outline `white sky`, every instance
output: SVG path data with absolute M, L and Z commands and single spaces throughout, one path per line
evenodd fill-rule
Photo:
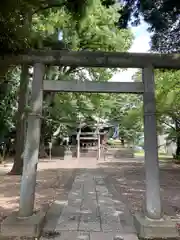
M 132 27 L 131 29 L 135 37 L 134 41 L 130 49 L 129 48 L 129 52 L 136 52 L 143 53 L 148 52 L 148 51 L 150 48 L 149 41 L 150 43 L 150 35 L 147 31 L 148 26 L 145 22 L 141 22 L 143 23 L 137 27 Z M 115 82 L 119 81 L 126 82 L 132 81 L 132 77 L 135 73 L 138 70 L 136 69 L 129 68 L 129 69 L 122 72 L 122 71 L 114 75 L 110 81 L 114 81 Z

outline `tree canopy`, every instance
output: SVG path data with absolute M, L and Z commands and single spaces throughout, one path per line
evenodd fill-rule
M 89 50 L 94 51 L 98 50 L 109 51 L 127 51 L 131 46 L 133 39 L 133 35 L 129 29 L 124 29 L 130 19 L 133 24 L 139 24 L 141 14 L 150 25 L 150 31 L 153 31 L 152 44 L 152 49 L 165 52 L 178 51 L 178 33 L 177 29 L 179 28 L 177 12 L 179 8 L 178 4 L 173 1 L 151 1 L 145 0 L 133 1 L 125 0 L 123 5 L 114 4 L 115 1 L 108 0 L 68 1 L 61 0 L 51 1 L 46 0 L 41 2 L 34 0 L 29 1 L 21 0 L 19 1 L 7 0 L 5 5 L 0 10 L 0 21 L 1 29 L 5 34 L 0 36 L 1 50 L 1 54 L 12 53 L 17 53 L 32 48 L 55 49 Z M 82 119 L 86 120 L 93 116 L 103 118 L 119 126 L 121 137 L 130 143 L 138 144 L 143 132 L 142 115 L 142 97 L 133 95 L 57 93 L 56 94 L 44 93 L 44 100 L 41 143 L 45 145 L 59 128 L 61 133 L 67 134 L 75 127 L 72 123 Z M 175 141 L 180 147 L 179 132 L 180 100 L 178 95 L 179 89 L 179 71 L 156 71 L 156 95 L 157 101 L 158 131 L 162 130 L 168 133 L 169 139 Z M 10 134 L 15 127 L 17 119 L 17 108 L 18 102 L 17 95 L 19 90 L 20 80 L 20 68 L 16 67 L 8 70 L 4 69 L 2 75 L 7 70 L 7 75 L 0 83 L 0 99 L 2 103 L 0 110 L 1 121 L 0 126 L 0 134 L 1 138 Z M 55 67 L 47 66 L 46 78 L 55 81 L 59 80 L 94 81 L 108 81 L 116 71 L 115 69 Z M 63 33 L 62 41 L 58 41 L 58 37 L 59 32 Z M 177 38 L 173 37 L 172 32 L 176 34 Z M 139 75 L 137 75 L 135 80 L 139 80 Z M 162 38 L 163 34 L 166 34 L 166 38 Z M 177 149 L 177 155 L 179 155 L 180 150 Z M 23 108 L 23 114 L 27 113 Z M 172 36 L 174 42 L 170 41 Z
M 31 48 L 34 42 L 32 41 L 31 34 L 31 22 L 34 15 L 38 15 L 49 9 L 53 11 L 60 11 L 63 9 L 72 15 L 72 23 L 78 27 L 83 19 L 89 14 L 89 10 L 97 2 L 93 0 L 67 0 L 69 1 L 63 0 L 52 0 L 54 1 L 44 0 L 40 1 L 34 0 L 20 0 L 18 1 L 8 0 L 0 4 L 0 50 L 1 54 L 14 53 L 18 53 L 25 50 Z M 102 5 L 107 7 L 114 2 L 107 0 L 102 0 Z
M 172 142 L 176 143 L 177 149 L 175 154 L 177 159 L 178 157 L 179 159 L 180 151 L 180 93 L 179 95 L 180 89 L 180 82 L 179 78 L 180 74 L 180 71 L 174 70 L 155 70 L 156 97 L 156 111 L 158 131 L 158 134 L 162 134 L 167 136 L 167 143 L 171 143 Z M 141 81 L 141 72 L 139 71 L 135 74 L 134 79 L 136 81 Z M 141 105 L 134 110 L 138 113 L 141 114 Z M 133 119 L 138 121 L 138 118 L 135 118 L 136 114 Z
M 152 34 L 152 49 L 159 52 L 179 52 L 180 46 L 179 36 L 180 30 L 180 22 L 179 18 L 180 8 L 180 2 L 175 0 L 157 0 L 153 1 L 149 0 L 123 0 L 123 8 L 119 11 L 120 17 L 118 23 L 119 28 L 127 28 L 129 24 L 135 25 L 139 25 L 143 19 L 149 26 L 149 30 Z
M 84 50 L 86 49 L 96 51 L 96 50 L 113 51 L 126 51 L 130 48 L 133 38 L 131 31 L 127 29 L 121 30 L 115 24 L 118 20 L 119 16 L 118 12 L 119 8 L 117 5 L 107 7 L 100 1 L 96 1 L 88 11 L 89 14 L 82 20 L 80 25 L 77 27 L 73 13 L 64 6 L 60 8 L 48 8 L 33 14 L 30 24 L 29 39 L 32 47 L 56 49 L 68 48 L 74 50 Z M 80 119 L 88 119 L 92 116 L 98 116 L 111 119 L 111 108 L 116 98 L 107 94 L 83 94 L 61 93 L 55 94 L 45 93 L 44 97 L 41 144 L 47 143 L 58 128 L 62 134 L 66 134 L 75 127 L 71 122 L 75 123 Z M 4 126 L 9 126 L 5 129 L 2 124 L 0 131 L 1 137 L 10 135 L 12 129 L 15 129 L 16 124 L 17 98 L 20 76 L 20 68 L 17 67 L 16 71 L 13 69 L 9 69 L 9 74 L 1 81 L 1 86 L 4 86 L 5 91 L 2 91 L 2 99 L 6 96 L 7 100 L 4 105 L 9 101 L 9 112 L 4 107 L 0 110 L 3 117 Z M 46 72 L 46 78 L 55 81 L 62 79 L 67 81 L 72 79 L 78 81 L 108 81 L 114 73 L 116 69 L 92 68 L 80 68 L 58 67 L 48 66 Z M 58 34 L 61 30 L 63 37 L 62 41 L 58 41 Z M 22 115 L 27 111 L 21 109 Z M 66 124 L 69 120 L 70 124 Z M 11 124 L 11 129 L 9 127 Z
M 0 39 L 1 53 L 18 52 L 33 46 L 30 35 L 30 27 L 29 22 L 31 22 L 32 16 L 38 14 L 42 13 L 48 9 L 55 11 L 61 11 L 62 8 L 68 11 L 72 16 L 72 23 L 78 27 L 79 27 L 85 18 L 89 15 L 89 11 L 95 6 L 97 1 L 91 0 L 67 0 L 69 1 L 61 0 L 55 0 L 51 1 L 47 0 L 40 1 L 34 0 L 22 0 L 18 1 L 8 0 L 6 2 L 1 3 L 0 12 L 0 29 L 1 37 Z M 149 25 L 149 31 L 153 32 L 152 43 L 153 49 L 160 51 L 179 51 L 179 19 L 180 5 L 179 1 L 171 0 L 158 0 L 154 1 L 146 0 L 123 0 L 118 11 L 118 19 L 114 24 L 120 28 L 126 28 L 129 24 L 138 25 L 142 17 Z M 114 5 L 117 1 L 113 0 L 101 0 L 101 4 L 107 8 Z

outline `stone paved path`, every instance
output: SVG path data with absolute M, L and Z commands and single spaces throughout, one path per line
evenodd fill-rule
M 136 235 L 135 230 L 131 222 L 126 208 L 123 202 L 117 200 L 109 190 L 105 180 L 105 175 L 96 171 L 81 170 L 76 176 L 72 186 L 72 188 L 68 195 L 61 197 L 59 201 L 57 200 L 51 208 L 47 216 L 47 222 L 45 226 L 42 239 L 51 238 L 59 240 L 107 240 L 119 240 L 121 239 L 134 240 L 138 239 Z

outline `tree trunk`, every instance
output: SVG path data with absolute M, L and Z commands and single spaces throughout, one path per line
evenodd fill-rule
M 176 128 L 176 132 L 177 136 L 176 141 L 177 148 L 176 149 L 176 158 L 179 159 L 180 155 L 180 121 L 178 120 L 176 120 L 175 123 Z
M 176 158 L 178 158 L 179 160 L 180 154 L 180 123 L 177 119 L 176 124 L 176 130 L 177 136 L 176 143 L 177 147 L 176 152 Z
M 27 101 L 28 91 L 28 86 L 29 82 L 28 75 L 28 66 L 23 64 L 22 69 L 20 81 L 19 95 L 18 104 L 18 109 L 16 121 L 16 140 L 15 147 L 16 152 L 15 154 L 14 163 L 12 169 L 9 174 L 14 175 L 20 175 L 22 174 L 23 164 L 23 154 L 25 141 L 26 131 L 26 122 L 25 109 Z
M 0 84 L 3 82 L 10 67 L 8 66 L 1 66 L 0 69 Z
M 124 137 L 121 137 L 121 143 L 123 147 L 125 146 L 125 142 Z
M 176 157 L 179 158 L 180 156 L 180 136 L 178 136 L 177 141 L 177 146 L 176 153 Z
M 48 158 L 48 154 L 46 152 L 44 143 L 42 143 L 40 144 L 39 153 L 39 158 Z

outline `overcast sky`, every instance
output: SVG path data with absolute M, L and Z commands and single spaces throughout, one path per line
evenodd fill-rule
M 133 27 L 131 28 L 133 33 L 135 37 L 134 41 L 130 49 L 129 48 L 129 52 L 136 52 L 143 53 L 148 52 L 148 51 L 150 48 L 149 41 L 150 43 L 150 36 L 148 32 L 147 31 L 148 26 L 144 21 L 142 24 L 137 27 Z M 111 81 L 121 81 L 125 82 L 128 81 L 132 81 L 132 77 L 137 70 L 138 69 L 131 69 L 131 68 L 127 70 L 116 74 L 112 77 Z

